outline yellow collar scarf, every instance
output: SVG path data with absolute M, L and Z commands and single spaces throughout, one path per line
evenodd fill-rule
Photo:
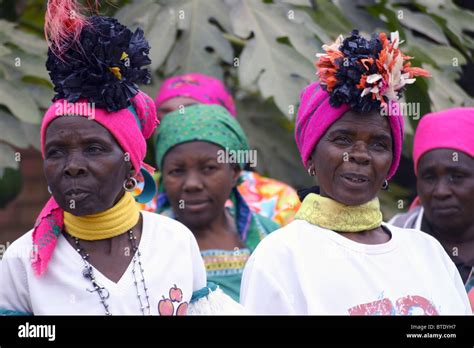
M 68 233 L 73 236 L 85 240 L 100 240 L 114 237 L 124 233 L 131 229 L 138 223 L 140 212 L 135 200 L 130 192 L 126 192 L 118 203 L 108 210 L 96 214 L 84 216 L 76 216 L 64 211 L 64 224 Z
M 330 198 L 324 197 L 310 192 L 304 199 L 300 208 L 294 218 L 307 221 L 312 224 L 328 229 L 339 232 L 360 232 L 373 229 L 381 226 L 382 220 L 382 214 L 380 210 L 380 205 L 377 197 L 370 201 L 364 204 L 356 206 L 350 206 L 342 204 Z

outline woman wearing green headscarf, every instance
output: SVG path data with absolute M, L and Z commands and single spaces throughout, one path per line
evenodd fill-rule
M 223 291 L 238 301 L 242 274 L 245 264 L 251 253 L 266 235 L 279 227 L 276 223 L 251 211 L 236 188 L 239 183 L 240 172 L 248 160 L 253 158 L 245 134 L 236 120 L 232 118 L 226 109 L 217 105 L 200 105 L 191 106 L 168 114 L 161 122 L 157 140 L 156 151 L 157 166 L 162 172 L 160 187 L 161 191 L 158 200 L 158 212 L 172 217 L 184 224 L 192 231 L 198 243 L 206 267 L 208 280 L 219 285 Z M 233 206 L 225 206 L 230 197 Z

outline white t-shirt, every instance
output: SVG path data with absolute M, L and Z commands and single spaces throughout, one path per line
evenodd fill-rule
M 39 277 L 34 274 L 29 256 L 32 248 L 32 232 L 31 230 L 8 247 L 2 262 L 0 281 L 0 309 L 44 315 L 75 315 L 79 314 L 104 315 L 105 311 L 98 294 L 87 290 L 93 288 L 91 281 L 83 276 L 84 263 L 80 255 L 61 233 L 46 273 Z M 143 221 L 143 231 L 139 246 L 145 282 L 148 289 L 151 314 L 159 315 L 158 306 L 160 300 L 171 299 L 170 290 L 176 286 L 182 293 L 182 298 L 179 302 L 179 292 L 173 289 L 173 298 L 177 301 L 168 301 L 160 308 L 169 314 L 172 309 L 175 315 L 179 305 L 185 302 L 189 303 L 193 292 L 206 286 L 206 272 L 197 243 L 192 233 L 182 224 L 174 220 L 158 214 L 142 211 Z M 106 301 L 112 314 L 142 315 L 132 272 L 133 260 L 118 283 L 114 283 L 93 267 L 93 272 L 98 283 L 105 287 L 110 295 Z M 139 283 L 138 287 L 143 301 L 145 297 L 143 288 Z M 136 271 L 138 282 L 142 282 L 138 265 Z
M 416 230 L 398 228 L 392 225 L 384 224 L 391 232 L 392 238 L 386 243 L 374 245 L 362 244 L 351 240 L 333 231 L 316 226 L 302 220 L 294 221 L 269 235 L 260 243 L 246 264 L 241 287 L 241 302 L 250 313 L 261 314 L 362 315 L 444 314 L 471 314 L 468 298 L 457 269 L 437 240 L 427 234 Z

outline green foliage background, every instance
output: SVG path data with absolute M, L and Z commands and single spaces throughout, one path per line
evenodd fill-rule
M 353 28 L 357 28 L 367 35 L 375 31 L 399 31 L 404 43 L 401 49 L 415 58 L 414 64 L 429 69 L 434 77 L 427 79 L 419 79 L 406 93 L 406 101 L 420 102 L 421 114 L 454 106 L 474 106 L 472 77 L 474 13 L 450 0 L 270 0 L 117 0 L 102 1 L 101 14 L 114 15 L 126 26 L 143 28 L 151 46 L 152 69 L 154 73 L 153 84 L 142 89 L 154 96 L 163 78 L 185 72 L 201 72 L 224 79 L 236 98 L 239 119 L 248 135 L 252 146 L 258 150 L 258 170 L 262 173 L 285 181 L 298 188 L 312 184 L 300 162 L 292 134 L 300 89 L 316 78 L 313 62 L 323 43 L 332 42 L 340 33 L 347 35 Z M 43 112 L 49 106 L 52 95 L 52 86 L 44 66 L 47 49 L 42 30 L 45 6 L 45 1 L 31 0 L 2 0 L 0 7 L 0 186 L 0 204 L 12 199 L 22 186 L 15 154 L 30 146 L 39 148 L 39 126 Z M 415 194 L 411 158 L 413 133 L 419 120 L 407 117 L 407 131 L 404 149 L 404 161 L 389 191 L 381 194 L 383 209 L 387 217 L 403 208 Z

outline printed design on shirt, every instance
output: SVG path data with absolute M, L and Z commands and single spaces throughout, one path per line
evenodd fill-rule
M 349 315 L 439 315 L 439 314 L 435 306 L 428 300 L 422 296 L 414 295 L 408 295 L 395 300 L 395 306 L 390 299 L 386 298 L 363 304 L 358 305 L 348 309 Z
M 187 315 L 188 303 L 186 302 L 182 302 L 183 297 L 183 293 L 181 289 L 180 290 L 175 284 L 169 291 L 169 299 L 162 296 L 162 300 L 159 301 L 158 306 L 158 311 L 160 315 L 164 316 L 181 315 Z
M 202 251 L 201 255 L 203 259 L 208 277 L 217 276 L 225 276 L 238 274 L 242 274 L 246 263 L 250 256 L 250 250 L 246 248 L 230 251 L 228 250 L 220 250 L 214 249 Z

